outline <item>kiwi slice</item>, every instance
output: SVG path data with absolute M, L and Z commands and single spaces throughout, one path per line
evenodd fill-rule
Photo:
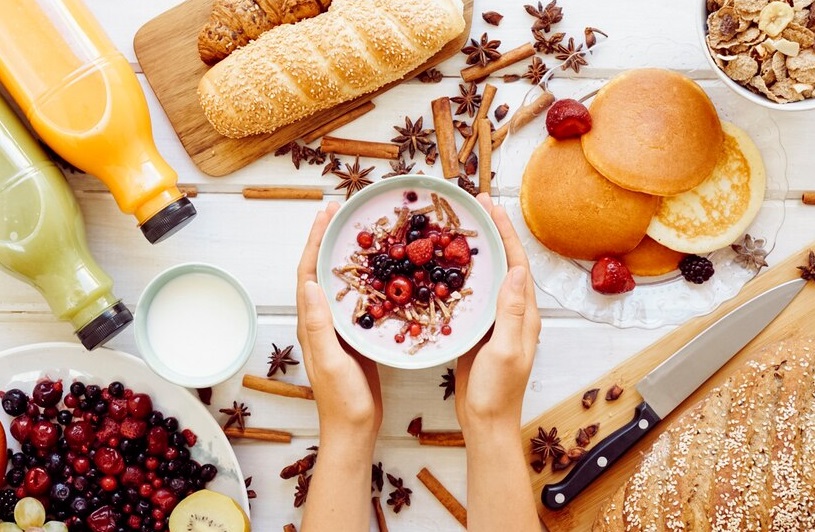
M 206 489 L 202 489 L 182 499 L 171 513 L 169 520 L 169 532 L 251 532 L 251 525 L 248 517 L 240 505 L 232 498 L 226 495 Z

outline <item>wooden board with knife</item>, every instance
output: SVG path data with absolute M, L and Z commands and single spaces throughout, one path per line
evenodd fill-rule
M 438 64 L 459 52 L 469 36 L 473 12 L 473 0 L 464 0 L 464 17 L 466 24 L 464 31 L 426 62 L 401 79 L 386 85 L 378 90 L 282 127 L 272 133 L 236 139 L 225 137 L 213 129 L 200 107 L 197 91 L 199 81 L 209 68 L 198 56 L 197 39 L 198 33 L 207 21 L 213 0 L 187 0 L 150 21 L 140 28 L 134 37 L 134 50 L 144 73 L 182 144 L 194 163 L 204 172 L 213 176 L 223 176 L 240 168 L 292 141 L 299 139 L 328 122 L 349 112 L 399 84 Z
M 525 425 L 522 430 L 525 451 L 530 464 L 535 458 L 531 453 L 530 439 L 537 436 L 539 426 L 548 431 L 555 427 L 565 449 L 576 446 L 574 438 L 579 428 L 599 422 L 599 432 L 592 438 L 589 449 L 632 420 L 636 408 L 643 400 L 634 387 L 643 377 L 726 314 L 754 297 L 788 281 L 800 278 L 801 271 L 796 267 L 807 265 L 810 250 L 815 249 L 815 242 L 759 275 L 745 286 L 737 296 L 721 305 L 716 311 L 689 321 L 611 371 L 596 382 L 561 402 Z M 571 468 L 556 472 L 552 472 L 551 461 L 539 474 L 530 469 L 533 490 L 541 519 L 549 530 L 553 532 L 590 529 L 601 504 L 629 478 L 652 443 L 677 416 L 703 398 L 709 391 L 723 382 L 762 348 L 794 336 L 807 334 L 815 314 L 815 283 L 809 282 L 787 307 L 737 354 L 649 432 L 563 509 L 551 510 L 543 505 L 540 498 L 543 486 L 558 483 L 566 477 Z M 590 408 L 584 408 L 582 404 L 583 393 L 592 388 L 599 388 L 598 398 Z M 623 393 L 614 401 L 605 401 L 605 392 L 615 384 L 623 388 Z M 757 331 L 744 331 L 745 336 L 752 336 Z

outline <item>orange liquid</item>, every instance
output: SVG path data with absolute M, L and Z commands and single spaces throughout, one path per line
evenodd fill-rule
M 148 107 L 139 83 L 128 62 L 116 49 L 94 17 L 80 0 L 0 0 L 0 81 L 16 101 L 38 135 L 56 152 L 73 165 L 96 176 L 106 184 L 123 212 L 135 215 L 140 224 L 183 195 L 176 186 L 177 175 L 158 153 L 153 140 Z

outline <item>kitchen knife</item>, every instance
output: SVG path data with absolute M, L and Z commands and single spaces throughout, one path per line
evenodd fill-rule
M 655 425 L 681 403 L 770 323 L 792 300 L 801 290 L 806 283 L 804 279 L 795 279 L 769 289 L 732 310 L 700 333 L 640 380 L 635 387 L 644 400 L 636 407 L 634 419 L 598 443 L 581 459 L 561 482 L 544 486 L 540 499 L 546 507 L 553 510 L 561 509 L 575 497 L 636 443 Z

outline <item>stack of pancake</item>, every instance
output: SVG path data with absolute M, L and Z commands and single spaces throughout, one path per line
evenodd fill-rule
M 685 253 L 704 254 L 729 245 L 740 236 L 756 216 L 765 195 L 765 171 L 759 151 L 746 133 L 730 123 L 721 122 L 710 99 L 696 83 L 679 73 L 651 68 L 627 71 L 608 82 L 594 98 L 589 108 L 593 129 L 577 139 L 559 140 L 549 137 L 534 150 L 523 175 L 520 202 L 525 221 L 536 238 L 549 249 L 572 259 L 594 260 L 606 256 L 619 257 L 635 275 L 659 275 L 675 269 Z

